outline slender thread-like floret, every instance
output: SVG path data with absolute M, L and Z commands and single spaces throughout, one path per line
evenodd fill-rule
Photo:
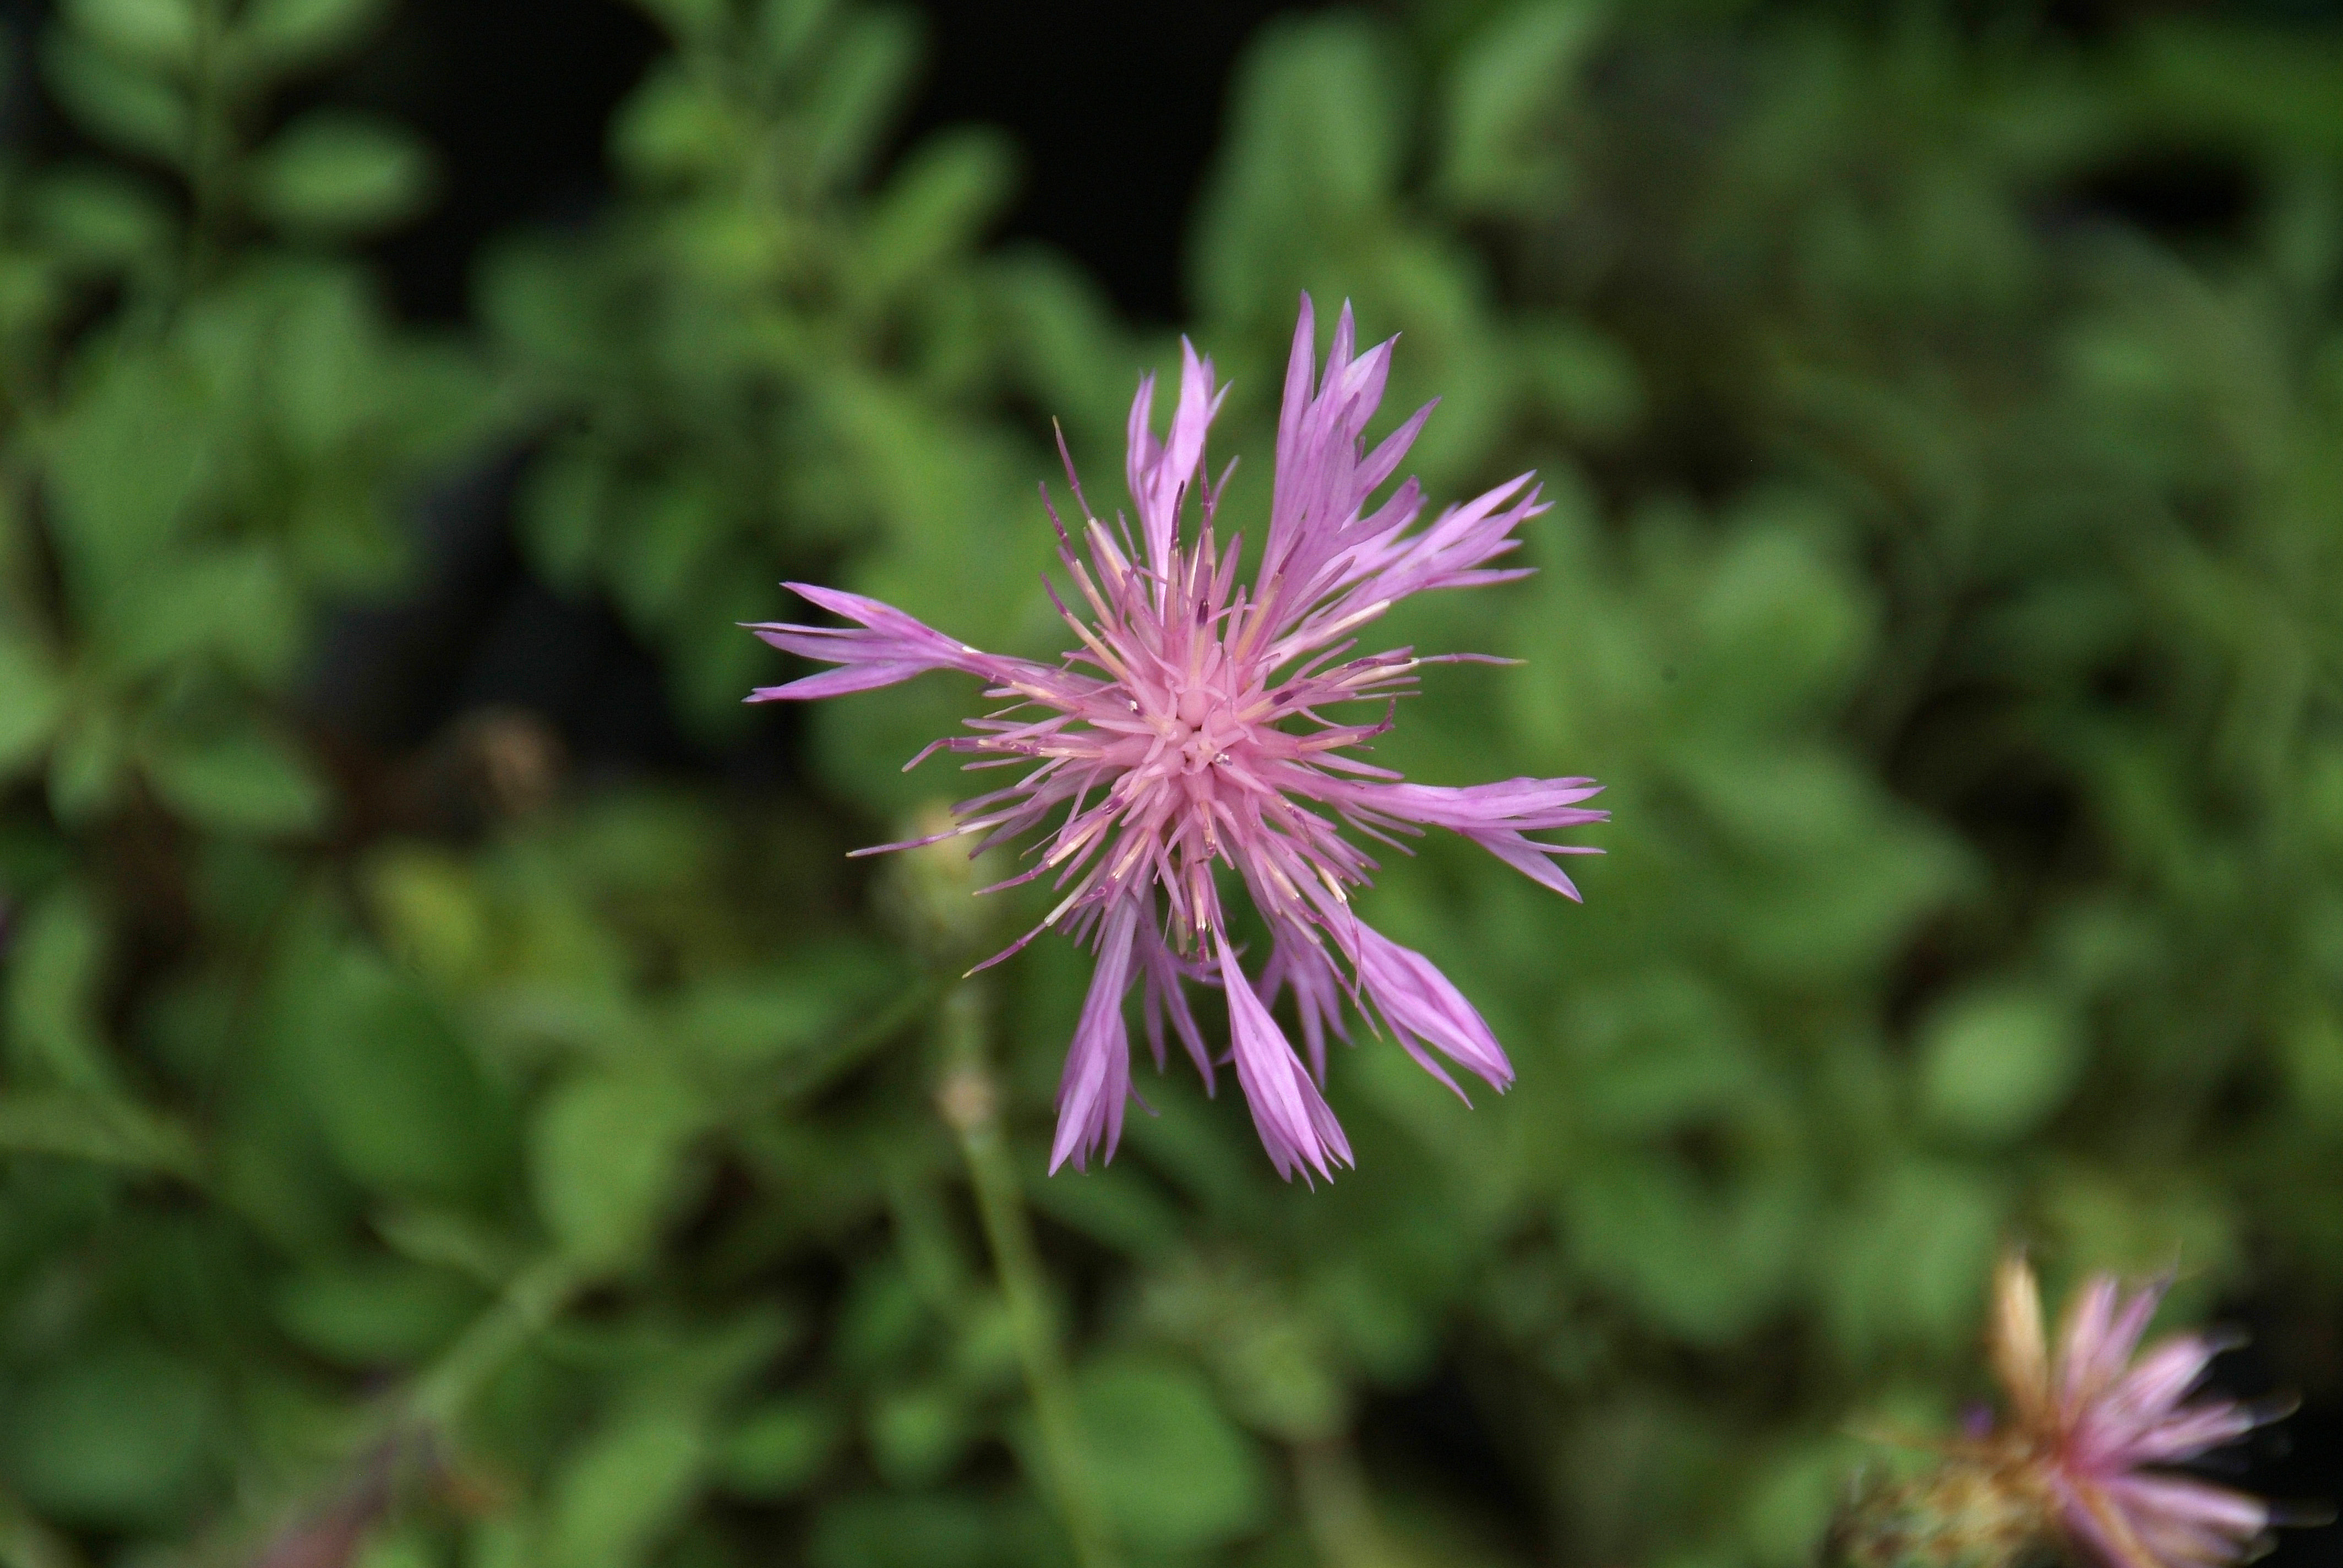
M 1486 565 L 1515 548 L 1514 529 L 1543 508 L 1525 474 L 1415 528 L 1424 502 L 1413 477 L 1368 511 L 1432 411 L 1427 404 L 1370 451 L 1363 437 L 1385 387 L 1392 341 L 1356 354 L 1350 307 L 1342 309 L 1322 375 L 1316 373 L 1312 311 L 1304 296 L 1283 391 L 1270 518 L 1253 580 L 1238 584 L 1239 540 L 1218 538 L 1219 485 L 1202 477 L 1206 430 L 1220 404 L 1210 365 L 1183 342 L 1180 400 L 1163 440 L 1153 434 L 1153 377 L 1142 378 L 1129 419 L 1127 474 L 1139 534 L 1092 515 L 1067 457 L 1068 477 L 1082 513 L 1078 541 L 1043 491 L 1075 603 L 1050 593 L 1078 644 L 1057 667 L 978 651 L 877 600 L 807 584 L 788 586 L 853 627 L 754 626 L 772 646 L 840 668 L 754 692 L 749 700 L 807 699 L 882 687 L 935 668 L 977 675 L 1003 707 L 930 747 L 970 754 L 969 768 L 1024 768 L 1014 784 L 960 803 L 948 832 L 862 854 L 976 835 L 976 853 L 1055 819 L 1031 869 L 1001 888 L 1049 876 L 1063 895 L 1041 923 L 987 964 L 1004 959 L 1053 924 L 1095 944 L 1097 965 L 1063 1071 L 1051 1167 L 1114 1152 L 1131 1087 L 1124 998 L 1138 984 L 1147 1040 L 1161 1070 L 1167 1021 L 1211 1088 L 1216 1067 L 1182 991 L 1185 981 L 1222 987 L 1229 1008 L 1231 1059 L 1265 1148 L 1282 1175 L 1326 1174 L 1353 1155 L 1322 1093 L 1327 1030 L 1344 1039 L 1343 998 L 1453 1090 L 1433 1051 L 1503 1091 L 1513 1070 L 1484 1020 L 1430 961 L 1360 922 L 1349 900 L 1376 866 L 1342 829 L 1393 844 L 1432 825 L 1460 832 L 1556 892 L 1579 896 L 1552 857 L 1595 851 L 1529 837 L 1605 818 L 1581 804 L 1600 788 L 1588 779 L 1524 779 L 1463 789 L 1413 785 L 1353 754 L 1391 727 L 1391 709 L 1423 665 L 1479 657 L 1355 652 L 1355 634 L 1414 591 L 1494 583 L 1524 574 Z M 1217 868 L 1233 870 L 1273 936 L 1257 980 L 1248 980 L 1223 919 Z M 1269 1008 L 1290 987 L 1310 1064 L 1305 1069 Z M 1383 712 L 1345 722 L 1342 707 L 1363 702 Z
M 2066 1309 L 2055 1359 L 2049 1354 L 2036 1283 L 2025 1260 L 2012 1255 L 1997 1275 L 1992 1349 L 1995 1369 L 2011 1401 L 2015 1422 L 1999 1442 L 2021 1458 L 2050 1496 L 2069 1536 L 2114 1568 L 2201 1568 L 2237 1562 L 2273 1523 L 2271 1508 L 2258 1498 L 2162 1470 L 2242 1437 L 2272 1413 L 2225 1398 L 2189 1399 L 2225 1342 L 2204 1332 L 2176 1333 L 2135 1354 L 2167 1282 L 2154 1282 L 2126 1296 L 2111 1274 L 2091 1277 Z

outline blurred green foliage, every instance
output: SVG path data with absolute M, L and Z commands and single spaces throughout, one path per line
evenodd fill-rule
M 1369 335 L 1403 331 L 1392 402 L 1443 397 L 1415 466 L 1441 496 L 1535 466 L 1556 505 L 1529 530 L 1526 583 L 1405 607 L 1392 638 L 1525 658 L 1433 676 L 1383 758 L 1429 782 L 1591 771 L 1616 813 L 1577 909 L 1451 841 L 1387 868 L 1368 913 L 1456 977 L 1513 1051 L 1520 1087 L 1469 1112 L 1373 1040 L 1332 1068 L 1360 1169 L 1315 1193 L 1276 1181 L 1237 1104 L 1166 1082 L 1106 1171 L 1043 1178 L 1051 1091 L 1084 980 L 1080 952 L 1043 942 L 987 981 L 1009 1153 L 1037 1222 L 1097 1509 L 1131 1563 L 1801 1563 L 1859 1450 L 1849 1422 L 1926 1426 L 1979 1390 L 1972 1348 L 1995 1248 L 2025 1237 L 2056 1273 L 2182 1263 L 2177 1311 L 2259 1302 L 2284 1378 L 2331 1401 L 2343 1259 L 2343 35 L 2167 20 L 2077 42 L 2017 10 L 1601 9 L 1564 0 L 1424 0 L 1272 22 L 1247 49 L 1188 256 L 1194 338 L 1230 375 L 1235 516 L 1265 505 L 1272 397 L 1297 290 L 1354 301 Z M 74 0 L 40 42 L 40 78 L 105 160 L 0 166 L 0 886 L 6 905 L 0 1153 L 0 1564 L 364 1562 L 370 1568 L 1018 1565 L 1069 1562 L 1004 1298 L 937 1096 L 949 956 L 1030 915 L 967 903 L 968 868 L 917 857 L 866 878 L 841 860 L 954 789 L 896 765 L 976 700 L 940 678 L 780 720 L 804 766 L 790 781 L 558 779 L 526 723 L 468 718 L 432 746 L 481 750 L 486 807 L 446 823 L 407 800 L 418 760 L 371 755 L 304 696 L 323 613 L 410 590 L 402 514 L 421 486 L 525 449 L 517 536 L 544 583 L 612 609 L 661 666 L 678 720 L 711 747 L 739 738 L 744 689 L 788 673 L 730 623 L 794 613 L 774 579 L 808 575 L 884 597 L 977 643 L 1049 653 L 1046 416 L 1106 497 L 1134 375 L 1172 354 L 1062 258 L 985 239 L 1015 180 L 1012 149 L 962 131 L 880 158 L 918 51 L 901 14 L 824 0 L 656 0 L 672 46 L 612 125 L 618 196 L 588 227 L 510 237 L 482 263 L 477 333 L 439 340 L 385 311 L 357 247 L 430 200 L 432 161 L 397 127 L 326 108 L 284 119 L 280 91 L 366 45 L 372 0 Z M 2159 241 L 2091 193 L 2183 149 L 2237 175 L 2236 220 Z M 1427 1386 L 1469 1402 L 1495 1453 L 1442 1466 L 1391 1413 Z

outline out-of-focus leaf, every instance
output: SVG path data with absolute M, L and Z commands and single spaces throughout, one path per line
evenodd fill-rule
M 100 1025 L 98 988 L 106 959 L 107 927 L 96 904 L 84 890 L 69 885 L 57 890 L 22 916 L 22 926 L 15 934 L 5 971 L 8 1033 L 12 1068 L 31 1081 L 103 1099 L 121 1097 L 119 1073 L 110 1060 Z
M 692 73 L 671 65 L 653 71 L 622 105 L 611 128 L 612 153 L 621 166 L 639 180 L 678 181 L 708 173 L 741 150 L 749 132 L 733 118 L 723 100 L 709 90 L 709 84 Z
M 866 262 L 860 276 L 874 296 L 883 297 L 923 276 L 955 250 L 972 242 L 980 226 L 998 209 L 1006 196 L 1012 171 L 1012 153 L 999 136 L 976 130 L 933 137 L 917 150 L 882 192 L 868 232 Z
M 1858 1473 L 1863 1453 L 1857 1445 L 1844 1438 L 1796 1445 L 1772 1459 L 1748 1505 L 1747 1540 L 1755 1560 L 1769 1568 L 1801 1568 L 1813 1560 L 1815 1547 L 1846 1493 L 1848 1475 Z
M 312 834 L 325 826 L 332 799 L 300 753 L 277 738 L 256 734 L 198 740 L 166 734 L 158 737 L 143 750 L 146 775 L 163 801 L 176 813 L 198 826 L 224 833 L 292 836 Z
M 256 158 L 250 198 L 261 216 L 287 228 L 339 235 L 370 233 L 397 226 L 419 213 L 433 196 L 434 176 L 431 156 L 411 134 L 390 121 L 341 110 L 318 110 L 287 126 Z
M 1553 121 L 1552 106 L 1566 88 L 1568 75 L 1601 35 L 1602 8 L 1573 0 L 1525 0 L 1495 16 L 1472 39 L 1444 81 L 1445 142 L 1439 182 L 1447 197 L 1466 211 L 1552 212 L 1567 190 L 1568 171 L 1557 149 L 1537 144 Z
M 645 1561 L 690 1503 L 708 1460 L 708 1437 L 700 1419 L 684 1410 L 656 1407 L 636 1413 L 594 1437 L 565 1462 L 553 1488 L 548 1531 L 548 1556 L 554 1568 L 622 1568 Z
M 50 660 L 29 644 L 0 639 L 0 779 L 9 777 L 38 762 L 55 729 L 65 698 L 65 689 Z
M 645 0 L 644 7 L 681 39 L 689 40 L 709 34 L 725 15 L 726 8 L 720 0 Z
M 755 8 L 758 41 L 769 60 L 784 68 L 796 65 L 840 10 L 839 0 L 760 0 Z
M 195 62 L 201 29 L 196 0 L 71 0 L 62 9 L 69 24 L 113 54 L 139 63 L 184 70 Z
M 867 1422 L 870 1459 L 880 1473 L 895 1487 L 910 1490 L 931 1486 L 950 1473 L 977 1435 L 970 1412 L 951 1391 L 935 1384 L 890 1391 L 874 1401 Z
M 79 263 L 110 266 L 148 266 L 159 260 L 175 236 L 175 223 L 166 206 L 153 191 L 115 170 L 79 166 L 52 173 L 26 192 L 31 217 L 45 242 Z
M 115 1528 L 163 1523 L 185 1503 L 210 1463 L 217 1412 L 212 1381 L 196 1367 L 146 1345 L 127 1344 L 67 1359 L 41 1370 L 0 1414 L 7 1471 L 15 1489 L 35 1507 L 56 1518 Z
M 55 528 L 68 589 L 85 610 L 105 626 L 115 598 L 145 578 L 162 548 L 191 522 L 190 510 L 206 468 L 208 424 L 196 382 L 166 358 L 122 351 L 72 399 L 53 437 L 52 473 L 57 505 Z
M 21 1153 L 39 1153 L 119 1166 L 136 1171 L 157 1171 L 193 1178 L 199 1169 L 195 1142 L 184 1129 L 124 1100 L 81 1094 L 57 1094 L 0 1096 L 0 1150 Z
M 1079 1183 L 1053 1181 L 1041 1184 L 1031 1194 L 1035 1206 L 1061 1223 L 1137 1257 L 1165 1254 L 1177 1247 L 1181 1234 L 1180 1217 L 1161 1186 L 1137 1172 L 1110 1166 Z
M 61 822 L 70 825 L 83 824 L 110 809 L 118 800 L 127 760 L 126 737 L 119 716 L 112 707 L 93 701 L 75 712 L 69 709 L 54 745 L 47 783 L 51 806 Z
M 194 131 L 193 109 L 186 88 L 117 61 L 81 37 L 53 31 L 44 42 L 42 59 L 45 77 L 65 109 L 80 126 L 99 140 L 174 167 L 183 166 L 191 156 Z
M 890 10 L 865 10 L 850 14 L 840 25 L 806 106 L 813 129 L 803 177 L 816 189 L 858 176 L 872 150 L 890 105 L 903 90 L 917 44 L 916 25 L 906 13 Z
M 243 8 L 231 35 L 233 47 L 240 50 L 253 67 L 268 74 L 289 72 L 331 59 L 357 42 L 386 13 L 386 0 L 255 0 Z
M 538 1114 L 532 1131 L 532 1171 L 538 1209 L 563 1249 L 588 1265 L 616 1266 L 630 1261 L 649 1244 L 679 1191 L 688 1143 L 708 1121 L 710 1108 L 692 1087 L 670 1073 L 646 1069 L 587 1073 L 562 1086 Z
M 327 1144 L 345 1172 L 368 1189 L 391 1196 L 474 1200 L 499 1187 L 511 1157 L 511 1131 L 502 1097 L 441 1019 L 377 957 L 355 946 L 338 945 L 322 931 L 292 950 L 301 961 L 286 978 L 279 1027 Z
M 1929 1121 L 1946 1130 L 1993 1140 L 2009 1140 L 2029 1131 L 2057 1109 L 2081 1079 L 2085 1057 L 2082 1035 L 2069 1011 L 2036 989 L 2014 987 L 1966 993 L 1952 1000 L 1923 1024 L 1917 1069 L 1920 1106 Z
M 214 548 L 180 557 L 141 580 L 129 581 L 113 598 L 108 674 L 117 680 L 132 680 L 210 656 L 259 682 L 275 684 L 298 652 L 303 607 L 285 572 L 280 553 L 265 548 Z
M 417 968 L 429 980 L 453 990 L 477 979 L 487 958 L 490 939 L 488 917 L 468 868 L 459 858 L 421 846 L 398 846 L 386 849 L 370 867 L 367 889 L 387 944 L 397 957 Z
M 759 1405 L 742 1415 L 723 1437 L 715 1460 L 715 1473 L 726 1492 L 758 1501 L 777 1501 L 802 1491 L 828 1462 L 840 1437 L 838 1415 L 828 1407 L 809 1399 L 792 1399 Z
M 308 1269 L 287 1280 L 275 1292 L 277 1320 L 304 1348 L 344 1364 L 362 1367 L 414 1363 L 447 1342 L 478 1308 L 480 1292 L 455 1274 L 397 1263 L 370 1263 L 365 1265 Z
M 1218 1409 L 1204 1381 L 1192 1369 L 1170 1361 L 1135 1358 L 1095 1362 L 1082 1369 L 1076 1394 L 1089 1432 L 1096 1485 L 1123 1539 L 1139 1550 L 1172 1553 L 1215 1547 L 1257 1528 L 1266 1515 L 1271 1492 L 1262 1455 Z
M 810 1568 L 1014 1568 L 1063 1549 L 1061 1531 L 1032 1507 L 1014 1508 L 980 1496 L 922 1492 L 907 1495 L 852 1494 L 827 1503 L 817 1516 L 806 1553 Z

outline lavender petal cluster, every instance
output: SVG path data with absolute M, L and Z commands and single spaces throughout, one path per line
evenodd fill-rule
M 1184 340 L 1178 404 L 1161 439 L 1153 432 L 1153 377 L 1142 378 L 1130 413 L 1126 477 L 1136 517 L 1108 525 L 1089 507 L 1069 457 L 1068 477 L 1081 517 L 1071 529 L 1044 492 L 1071 593 L 1051 593 L 1076 644 L 1056 666 L 982 652 L 879 601 L 816 585 L 788 586 L 850 626 L 764 624 L 750 628 L 774 647 L 839 668 L 755 691 L 749 700 L 804 700 L 880 688 L 938 668 L 978 676 L 998 708 L 930 747 L 969 756 L 968 768 L 1018 769 L 1012 783 L 959 803 L 948 832 L 867 853 L 976 835 L 975 853 L 1040 829 L 1031 867 L 1000 888 L 1049 877 L 1061 896 L 1043 920 L 990 963 L 1056 926 L 1093 946 L 1097 962 L 1062 1074 L 1051 1169 L 1114 1152 L 1132 1091 L 1125 998 L 1137 988 L 1145 1038 L 1160 1071 L 1175 1036 L 1210 1089 L 1219 1065 L 1232 1063 L 1266 1151 L 1281 1174 L 1325 1177 L 1353 1156 L 1324 1095 L 1327 1034 L 1348 1040 L 1345 1004 L 1462 1097 L 1451 1064 L 1503 1091 L 1514 1072 L 1482 1015 L 1428 959 L 1373 930 L 1352 905 L 1377 866 L 1357 839 L 1395 846 L 1433 826 L 1462 834 L 1555 892 L 1579 897 L 1554 857 L 1594 850 L 1531 836 L 1604 820 L 1590 779 L 1522 779 L 1461 789 L 1413 784 L 1358 754 L 1383 732 L 1423 665 L 1477 656 L 1357 651 L 1359 635 L 1409 594 L 1501 582 L 1524 574 L 1489 565 L 1516 548 L 1515 529 L 1544 508 L 1526 473 L 1420 524 L 1425 498 L 1412 477 L 1373 505 L 1433 410 L 1428 404 L 1370 448 L 1363 436 L 1386 387 L 1393 340 L 1356 353 L 1352 311 L 1342 309 L 1322 371 L 1309 298 L 1303 297 L 1283 388 L 1270 513 L 1251 580 L 1239 581 L 1242 539 L 1221 534 L 1227 470 L 1212 482 L 1203 464 L 1207 431 L 1225 392 Z M 1241 884 L 1272 935 L 1269 957 L 1250 975 L 1222 906 L 1222 871 Z M 1217 987 L 1227 1000 L 1227 1053 L 1208 1047 L 1185 988 Z M 1299 1054 L 1271 1009 L 1290 990 L 1302 1044 Z

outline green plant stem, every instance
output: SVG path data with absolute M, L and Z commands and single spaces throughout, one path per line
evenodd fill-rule
M 1002 1135 L 999 1119 L 999 1091 L 989 1060 L 983 982 L 964 980 L 946 996 L 940 1016 L 945 1070 L 938 1098 L 940 1110 L 960 1140 L 993 1266 L 1010 1318 L 1034 1414 L 1049 1485 L 1081 1568 L 1115 1568 L 1121 1560 L 1094 1488 L 1087 1445 L 1056 1332 L 1019 1176 Z
M 438 1432 L 451 1429 L 480 1388 L 529 1340 L 549 1324 L 589 1277 L 564 1257 L 555 1257 L 533 1265 L 513 1278 L 501 1296 L 484 1312 L 412 1389 L 403 1410 L 407 1421 L 427 1432 Z
M 230 148 L 230 112 L 223 73 L 222 46 L 225 25 L 221 0 L 199 0 L 196 7 L 196 52 L 191 75 L 190 143 L 186 173 L 190 207 L 183 296 L 202 287 L 218 266 Z

